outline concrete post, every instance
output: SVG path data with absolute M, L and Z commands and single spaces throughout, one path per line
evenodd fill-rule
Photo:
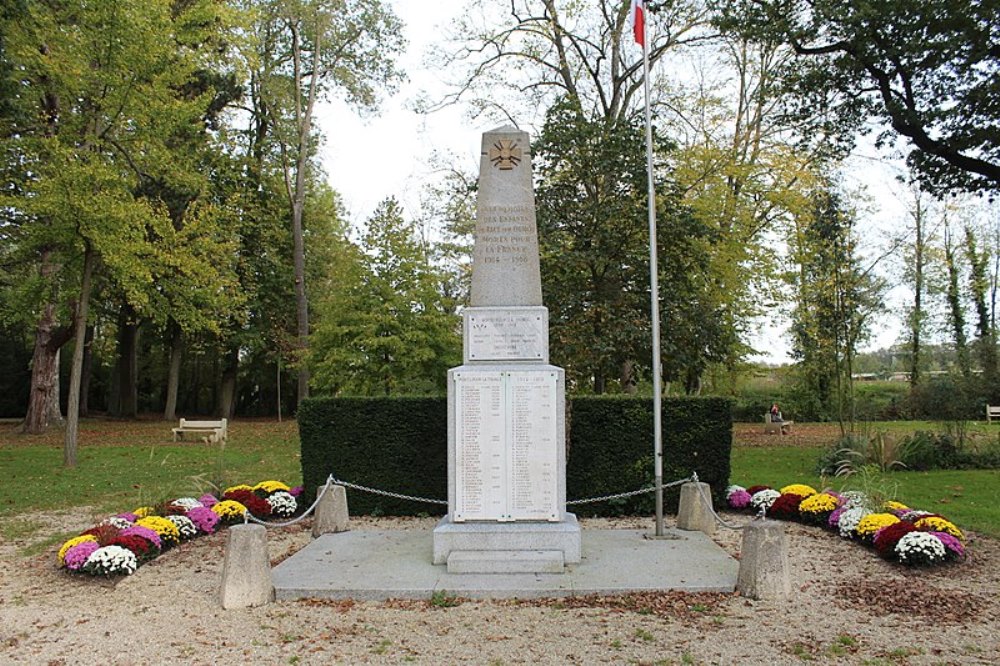
M 345 486 L 332 485 L 322 497 L 316 507 L 312 532 L 313 539 L 323 534 L 343 532 L 348 529 L 349 514 Z M 323 486 L 317 488 L 317 495 L 322 492 Z
M 681 485 L 680 499 L 677 520 L 678 529 L 693 531 L 701 531 L 709 536 L 714 534 L 716 527 L 716 521 L 712 509 L 711 487 L 705 483 L 688 482 Z
M 264 605 L 270 602 L 274 597 L 274 591 L 267 545 L 266 529 L 263 525 L 253 524 L 242 524 L 229 528 L 223 568 L 220 600 L 224 610 Z
M 779 521 L 765 520 L 752 520 L 744 530 L 737 584 L 737 588 L 741 595 L 753 599 L 767 599 L 780 600 L 789 597 L 791 592 L 788 558 L 788 544 L 784 527 Z

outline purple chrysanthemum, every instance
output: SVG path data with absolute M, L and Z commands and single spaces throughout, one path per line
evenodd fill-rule
M 100 548 L 100 544 L 95 541 L 85 541 L 68 549 L 64 557 L 64 562 L 67 569 L 74 571 L 79 571 L 92 553 Z
M 749 492 L 745 490 L 737 490 L 729 495 L 728 500 L 730 507 L 737 509 L 744 509 L 750 504 L 751 496 Z
M 218 499 L 214 496 L 208 493 L 206 493 L 197 499 L 204 507 L 209 508 L 213 506 L 218 503 Z
M 146 527 L 136 525 L 122 531 L 119 536 L 137 536 L 146 539 L 155 545 L 158 549 L 162 549 L 162 542 L 159 535 L 156 531 Z
M 214 533 L 216 526 L 220 520 L 218 514 L 206 507 L 196 507 L 191 509 L 187 512 L 186 517 L 190 519 L 200 531 L 206 534 Z
M 834 530 L 838 529 L 838 525 L 840 517 L 846 509 L 846 506 L 840 506 L 832 512 L 828 518 L 827 524 L 829 528 Z
M 948 533 L 935 531 L 936 532 L 930 532 L 939 539 L 945 547 L 946 551 L 952 554 L 958 558 L 963 558 L 965 554 L 964 546 L 960 540 L 954 536 Z
M 302 494 L 303 490 L 303 486 L 299 485 L 291 488 L 288 492 L 294 497 L 297 498 Z
M 118 515 L 116 517 L 124 519 L 131 523 L 138 521 L 138 516 L 133 513 L 129 512 L 127 513 L 116 514 Z

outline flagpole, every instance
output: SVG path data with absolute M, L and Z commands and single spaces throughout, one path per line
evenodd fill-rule
M 655 199 L 649 81 L 649 59 L 648 20 L 642 20 L 643 77 L 645 104 L 645 127 L 648 193 L 648 219 L 650 243 L 650 265 L 652 344 L 653 394 L 654 458 L 655 506 L 656 513 L 655 524 L 655 536 L 664 537 L 663 520 L 662 454 L 661 369 L 659 300 Z

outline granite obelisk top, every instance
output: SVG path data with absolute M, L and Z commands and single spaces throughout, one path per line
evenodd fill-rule
M 470 305 L 474 307 L 505 306 L 542 306 L 538 244 L 531 165 L 529 134 L 510 126 L 505 126 L 483 133 L 476 221 Z

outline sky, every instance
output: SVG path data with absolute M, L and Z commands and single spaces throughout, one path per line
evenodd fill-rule
M 428 48 L 441 37 L 443 28 L 464 8 L 462 0 L 396 0 L 390 3 L 404 24 L 408 47 L 400 63 L 409 78 L 370 118 L 363 118 L 345 104 L 334 100 L 317 106 L 317 122 L 326 137 L 320 153 L 332 187 L 342 196 L 349 220 L 357 226 L 369 217 L 382 199 L 395 195 L 411 218 L 419 217 L 422 187 L 435 177 L 428 160 L 432 153 L 452 156 L 456 165 L 473 174 L 478 170 L 481 133 L 492 129 L 496 122 L 469 119 L 461 108 L 454 105 L 427 115 L 416 112 L 413 105 L 422 95 L 441 95 L 446 88 L 441 73 L 423 65 Z M 901 169 L 899 160 L 888 159 L 868 141 L 862 141 L 856 155 L 847 164 L 843 174 L 847 185 L 865 186 L 872 198 L 873 209 L 866 218 L 867 241 L 874 247 L 885 230 L 900 226 L 905 216 L 902 188 L 893 178 Z M 768 317 L 761 321 L 761 330 L 750 343 L 762 352 L 755 360 L 777 364 L 788 362 L 787 317 Z M 862 349 L 881 349 L 895 343 L 901 327 L 898 316 L 883 316 L 872 340 Z M 901 302 L 906 290 L 898 286 L 889 295 L 890 302 Z

